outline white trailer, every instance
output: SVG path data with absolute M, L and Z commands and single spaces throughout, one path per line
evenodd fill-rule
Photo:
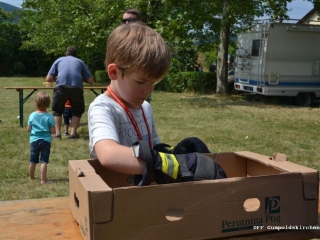
M 235 81 L 234 85 L 236 90 L 269 96 L 282 96 L 295 97 L 297 104 L 304 106 L 311 106 L 317 98 L 320 99 L 320 26 L 316 25 L 281 23 L 261 23 L 254 26 L 251 31 L 239 35 L 237 42 L 238 46 L 235 58 Z

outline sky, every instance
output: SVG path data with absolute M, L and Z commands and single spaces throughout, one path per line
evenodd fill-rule
M 300 19 L 306 15 L 312 8 L 313 10 L 313 5 L 311 2 L 299 0 L 294 0 L 289 4 L 288 5 L 289 7 L 287 8 L 292 9 L 288 14 L 291 19 Z M 1 1 L 3 0 L 0 0 Z
M 23 0 L 0 0 L 0 2 L 6 3 L 14 6 L 22 8 L 21 7 L 21 3 L 22 5 Z
M 289 9 L 293 9 L 289 12 L 289 17 L 292 19 L 300 19 L 308 13 L 313 7 L 312 3 L 311 3 L 307 1 L 299 0 L 293 0 L 289 5 L 288 3 Z M 23 0 L 0 0 L 2 2 L 21 8 L 21 3 L 22 5 Z

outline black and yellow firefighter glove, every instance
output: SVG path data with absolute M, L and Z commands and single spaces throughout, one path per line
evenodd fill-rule
M 138 186 L 143 186 L 151 184 L 153 182 L 160 184 L 205 180 L 226 178 L 226 175 L 222 168 L 212 159 L 200 153 L 195 152 L 186 154 L 175 154 L 158 152 L 153 149 L 150 149 L 148 143 L 143 141 L 138 141 L 132 145 L 133 155 L 145 161 L 146 165 L 143 175 L 136 175 L 135 178 L 134 184 Z
M 157 144 L 152 148 L 156 151 L 166 153 L 173 153 L 174 147 L 171 146 L 167 144 L 163 143 L 158 143 L 160 144 Z

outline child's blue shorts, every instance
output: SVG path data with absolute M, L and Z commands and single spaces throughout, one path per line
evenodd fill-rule
M 35 164 L 39 163 L 39 159 L 41 163 L 49 163 L 49 160 L 51 145 L 52 144 L 42 139 L 40 139 L 36 141 L 31 143 L 30 148 L 30 163 L 34 163 Z

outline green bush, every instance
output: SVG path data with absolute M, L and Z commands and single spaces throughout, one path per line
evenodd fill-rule
M 96 72 L 95 70 L 94 78 L 96 83 L 109 83 L 110 81 L 110 80 L 106 72 L 104 71 L 106 70 L 97 70 Z
M 182 92 L 205 93 L 211 93 L 215 92 L 216 88 L 216 74 L 212 72 L 183 72 L 173 73 L 171 72 L 164 80 L 157 84 L 155 89 L 170 92 Z
M 18 75 L 23 74 L 24 70 L 25 72 L 25 67 L 21 62 L 17 61 L 18 62 L 14 62 L 11 68 L 12 74 L 13 75 Z
M 165 91 L 170 92 L 189 92 L 205 94 L 206 93 L 214 93 L 216 89 L 216 74 L 212 72 L 197 72 L 170 72 L 167 77 L 160 82 L 160 83 L 155 86 L 155 90 Z M 95 72 L 94 78 L 96 83 L 109 83 L 110 79 L 104 70 L 99 70 Z

